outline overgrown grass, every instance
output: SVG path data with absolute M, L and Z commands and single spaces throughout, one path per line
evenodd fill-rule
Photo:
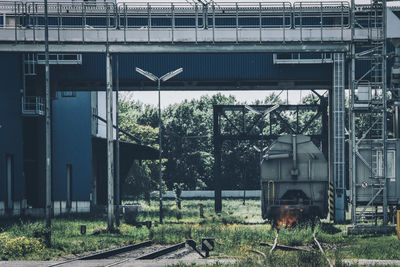
M 219 215 L 214 214 L 214 201 L 184 200 L 182 204 L 182 210 L 178 210 L 174 201 L 165 201 L 164 224 L 158 225 L 158 203 L 154 202 L 149 205 L 143 202 L 143 211 L 138 215 L 137 222 L 152 221 L 154 226 L 150 229 L 144 226 L 138 227 L 123 222 L 118 230 L 112 233 L 106 231 L 106 215 L 74 215 L 56 218 L 52 219 L 52 248 L 45 248 L 45 241 L 46 229 L 43 221 L 33 220 L 24 220 L 4 221 L 0 222 L 0 257 L 4 260 L 26 259 L 35 260 L 44 260 L 70 257 L 79 254 L 129 243 L 135 243 L 145 240 L 150 239 L 159 244 L 171 244 L 184 241 L 188 239 L 193 239 L 199 244 L 202 238 L 207 237 L 215 238 L 216 243 L 215 250 L 211 252 L 211 258 L 236 258 L 238 262 L 227 266 L 325 266 L 326 264 L 318 253 L 305 253 L 276 251 L 271 256 L 268 252 L 270 248 L 260 246 L 260 242 L 272 243 L 276 232 L 270 225 L 263 222 L 260 215 L 260 204 L 258 200 L 247 200 L 246 205 L 242 205 L 242 200 L 224 200 L 223 213 Z M 315 226 L 303 225 L 288 229 L 282 228 L 279 233 L 279 243 L 291 246 L 307 246 L 311 248 L 314 232 L 326 250 L 327 255 L 339 264 L 342 258 L 391 259 L 400 259 L 400 242 L 394 235 L 384 236 L 352 236 L 346 234 L 344 225 L 337 226 L 329 223 L 323 223 Z M 80 234 L 80 225 L 86 225 L 87 232 L 85 236 Z M 203 205 L 204 217 L 200 217 L 199 206 Z M 253 251 L 263 252 L 267 257 L 263 257 Z

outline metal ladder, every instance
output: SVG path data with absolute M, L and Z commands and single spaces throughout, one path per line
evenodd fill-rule
M 387 223 L 387 215 L 384 211 L 387 207 L 387 202 L 385 202 L 386 192 L 385 188 L 386 184 L 386 180 L 385 176 L 386 170 L 386 151 L 387 127 L 385 110 L 387 110 L 386 89 L 386 31 L 385 18 L 386 0 L 372 0 L 371 4 L 369 33 L 370 39 L 368 44 L 363 46 L 369 52 L 363 53 L 363 59 L 369 61 L 371 65 L 369 72 L 368 78 L 371 89 L 371 99 L 368 110 L 369 124 L 370 126 L 367 134 L 360 139 L 366 138 L 371 139 L 371 153 L 369 165 L 373 184 L 369 185 L 370 189 L 370 199 L 368 203 L 355 207 L 355 223 L 367 223 L 376 222 L 378 218 L 384 218 L 384 223 Z M 379 203 L 383 203 L 382 212 L 377 212 Z

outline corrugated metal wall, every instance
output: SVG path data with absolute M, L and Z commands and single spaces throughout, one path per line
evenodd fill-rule
M 157 75 L 161 75 L 167 72 L 180 67 L 184 67 L 184 72 L 175 79 L 182 80 L 286 80 L 315 80 L 313 79 L 327 80 L 331 80 L 331 68 L 330 64 L 316 65 L 284 65 L 273 64 L 272 54 L 258 54 L 254 53 L 252 54 L 139 54 L 135 55 L 129 54 L 124 54 L 120 56 L 120 78 L 128 80 L 143 80 L 145 79 L 133 70 L 136 66 L 147 70 Z M 105 74 L 105 62 L 104 55 L 100 54 L 87 54 L 83 56 L 83 64 L 80 66 L 63 66 L 64 72 L 53 74 L 58 78 L 64 80 L 76 79 L 83 80 L 91 80 L 100 79 L 104 80 Z
M 24 194 L 22 146 L 22 127 L 20 94 L 21 84 L 20 82 L 21 68 L 20 64 L 21 60 L 19 55 L 11 54 L 0 54 L 0 78 L 0 152 L 0 201 L 5 201 L 7 197 L 6 174 L 6 155 L 13 155 L 13 200 L 17 201 L 23 199 Z
M 184 67 L 184 72 L 174 79 L 182 81 L 266 81 L 283 81 L 287 80 L 302 81 L 331 81 L 332 77 L 332 68 L 331 64 L 273 64 L 273 54 L 254 54 L 139 54 L 135 55 L 129 54 L 122 54 L 119 59 L 120 65 L 120 79 L 134 82 L 147 80 L 145 78 L 134 71 L 136 66 L 149 71 L 157 75 L 161 75 L 180 67 Z M 52 74 L 54 78 L 65 84 L 78 81 L 89 81 L 104 82 L 105 78 L 105 58 L 103 54 L 85 54 L 83 57 L 83 64 L 75 66 L 61 66 L 57 69 L 62 70 Z M 362 76 L 369 68 L 368 62 L 362 62 L 357 67 L 357 77 Z M 389 61 L 388 70 L 391 65 Z M 389 78 L 390 72 L 387 73 Z M 90 87 L 90 83 L 86 86 Z
M 77 92 L 75 97 L 63 97 L 61 93 L 57 93 L 57 97 L 53 102 L 53 153 L 54 157 L 53 168 L 53 180 L 53 194 L 54 200 L 67 200 L 67 164 L 72 165 L 72 178 L 71 185 L 72 192 L 71 196 L 73 201 L 89 201 L 91 189 L 91 184 L 92 170 L 91 166 L 92 156 L 91 127 L 91 92 Z

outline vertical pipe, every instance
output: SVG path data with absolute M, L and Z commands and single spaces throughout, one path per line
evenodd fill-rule
M 355 45 L 352 43 L 351 48 L 350 78 L 351 94 L 350 92 L 351 98 L 351 107 L 350 116 L 351 130 L 350 135 L 351 135 L 350 139 L 351 145 L 351 173 L 352 189 L 351 187 L 352 193 L 352 221 L 353 225 L 357 225 L 356 211 L 357 207 L 356 184 L 356 159 L 355 126 L 354 102 L 355 92 Z M 354 0 L 352 0 L 352 10 L 354 6 Z
M 343 43 L 343 39 L 344 23 L 344 9 L 343 2 L 341 2 L 341 40 Z
M 285 41 L 286 37 L 286 16 L 285 3 L 283 3 L 283 43 L 285 43 L 286 39 Z
M 297 180 L 297 137 L 294 133 L 292 136 L 292 143 L 293 159 L 292 176 L 295 176 Z
M 81 6 L 82 10 L 82 19 L 81 17 L 82 21 L 82 43 L 86 42 L 85 41 L 84 34 L 86 21 L 85 23 L 85 12 L 84 10 L 85 6 L 83 1 Z
M 236 3 L 236 17 L 235 15 L 236 23 L 236 43 L 238 43 L 238 29 L 239 25 L 237 24 L 239 24 L 238 13 L 238 3 Z
M 303 30 L 302 27 L 302 23 L 303 25 L 302 20 L 302 2 L 298 3 L 300 4 L 300 42 L 304 41 L 303 40 L 302 31 Z
M 115 212 L 116 220 L 116 226 L 119 227 L 120 225 L 120 206 L 121 202 L 120 197 L 120 153 L 119 132 L 119 55 L 116 55 L 116 111 L 115 109 L 116 115 L 116 135 L 115 156 L 115 196 L 116 208 Z
M 59 27 L 62 31 L 63 27 L 63 21 L 62 10 L 62 6 L 60 3 L 60 26 Z
M 119 30 L 120 28 L 120 11 L 119 13 L 120 6 L 119 6 L 115 3 L 114 5 L 113 3 L 113 8 L 115 12 L 114 16 L 114 20 L 115 28 Z
M 110 18 L 109 10 L 109 6 L 110 5 L 106 4 L 106 38 L 107 46 L 108 48 L 109 34 Z
M 197 45 L 198 41 L 198 6 L 196 2 L 195 7 L 195 42 Z
M 320 34 L 321 44 L 323 41 L 323 4 L 321 1 L 320 6 L 320 25 L 321 23 L 320 30 Z
M 58 43 L 60 43 L 60 23 L 61 25 L 60 20 L 60 3 L 57 3 L 57 10 L 58 14 L 57 18 L 58 22 L 57 29 Z
M 159 212 L 159 216 L 160 224 L 164 223 L 163 222 L 163 207 L 162 188 L 162 127 L 161 108 L 161 92 L 160 84 L 161 80 L 158 78 L 158 104 L 159 134 L 159 199 L 160 203 L 159 208 L 160 208 Z
M 150 43 L 150 37 L 151 21 L 151 8 L 149 3 L 147 3 L 148 20 L 148 43 Z
M 174 5 L 175 4 L 171 3 L 171 40 L 173 45 L 174 41 L 174 34 L 175 22 L 175 18 Z
M 262 42 L 262 5 L 260 1 L 259 3 L 259 41 L 261 45 Z
M 212 18 L 213 22 L 212 29 L 212 41 L 214 45 L 215 42 L 215 26 L 216 28 L 215 21 L 215 6 L 216 5 L 212 4 L 212 12 L 213 10 Z
M 52 169 L 51 170 L 52 163 L 51 146 L 52 148 L 51 135 L 51 105 L 50 82 L 49 55 L 48 32 L 48 4 L 47 0 L 44 0 L 45 10 L 45 73 L 45 99 L 46 103 L 45 108 L 46 108 L 45 123 L 45 147 L 46 161 L 45 165 L 46 173 L 46 207 L 45 211 L 46 215 L 46 226 L 49 230 L 51 227 L 51 215 L 52 201 L 51 197 Z M 50 238 L 49 240 L 48 240 L 50 245 Z
M 14 28 L 15 39 L 15 43 L 17 43 L 18 39 L 17 32 L 17 2 L 14 2 Z M 6 22 L 4 21 L 3 23 L 5 24 Z
M 386 0 L 382 0 L 382 26 L 383 36 L 379 36 L 379 38 L 382 38 L 382 59 L 381 57 L 382 63 L 382 77 L 383 111 L 382 133 L 383 149 L 383 153 L 382 157 L 383 167 L 382 165 L 384 181 L 383 198 L 383 225 L 387 225 L 388 221 L 388 214 L 387 210 L 388 200 L 387 165 L 387 93 L 386 58 L 386 15 L 387 11 L 386 6 Z
M 106 47 L 106 127 L 107 149 L 107 190 L 108 194 L 107 207 L 108 220 L 107 218 L 108 226 L 108 230 L 114 230 L 114 184 L 113 165 L 114 161 L 113 146 L 113 107 L 112 74 L 112 59 L 110 54 L 108 44 Z
M 213 107 L 213 120 L 214 154 L 214 183 L 215 201 L 214 206 L 216 214 L 217 213 L 221 213 L 222 209 L 222 195 L 221 180 L 220 182 L 221 176 L 221 153 L 222 143 L 220 138 L 219 119 L 219 111 L 218 107 L 214 106 Z
M 394 104 L 393 121 L 393 136 L 395 139 L 399 139 L 400 137 L 400 122 L 399 124 L 400 118 L 400 103 L 399 101 L 395 101 Z
M 37 9 L 37 4 L 33 3 L 32 11 L 33 15 L 33 26 L 32 24 L 33 32 L 33 41 L 35 44 L 36 40 L 36 33 L 37 17 L 37 13 L 36 15 Z
M 127 17 L 127 8 L 126 3 L 123 3 L 124 9 L 124 16 L 125 20 L 124 18 L 125 23 L 123 24 L 125 24 L 124 27 L 124 43 L 126 43 L 126 30 L 128 22 Z

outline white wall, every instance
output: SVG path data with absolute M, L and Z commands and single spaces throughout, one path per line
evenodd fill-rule
M 213 199 L 214 197 L 214 191 L 208 190 L 187 190 L 182 192 L 181 198 L 205 198 L 205 199 L 209 198 Z M 243 190 L 223 190 L 222 193 L 222 197 L 225 198 L 243 198 L 244 192 Z M 261 194 L 261 190 L 246 190 L 246 198 L 260 198 Z M 163 194 L 163 198 L 170 199 L 175 199 L 175 193 L 172 191 L 167 191 Z M 158 196 L 158 192 L 153 192 L 152 195 L 154 196 Z
M 106 92 L 95 92 L 94 94 L 98 95 L 97 96 L 97 115 L 103 118 L 104 119 L 106 119 Z M 98 131 L 97 133 L 93 132 L 94 136 L 102 138 L 106 138 L 106 123 L 99 120 L 94 120 L 97 121 Z M 113 96 L 113 124 L 116 125 L 116 95 L 114 91 Z M 114 140 L 116 137 L 116 131 L 114 128 L 113 133 Z M 96 105 L 92 102 L 92 106 Z

